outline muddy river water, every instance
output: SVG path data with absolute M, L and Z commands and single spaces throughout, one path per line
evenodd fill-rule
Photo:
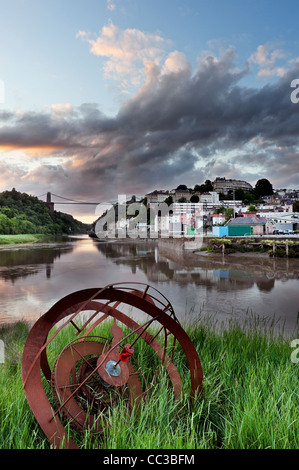
M 183 322 L 195 322 L 199 318 L 207 316 L 218 322 L 233 320 L 243 321 L 256 315 L 266 323 L 274 323 L 288 335 L 293 336 L 298 321 L 299 301 L 299 259 L 274 259 L 264 255 L 214 255 L 186 251 L 178 252 L 166 248 L 153 241 L 134 242 L 133 240 L 97 242 L 87 237 L 77 237 L 45 244 L 25 245 L 0 248 L 0 324 L 13 323 L 20 320 L 35 321 L 59 299 L 72 292 L 90 287 L 101 287 L 111 283 L 132 281 L 148 283 L 163 293 L 171 302 L 179 319 Z

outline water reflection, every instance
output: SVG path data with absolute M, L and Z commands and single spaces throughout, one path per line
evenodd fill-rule
M 197 317 L 199 312 L 205 315 L 214 315 L 219 319 L 242 318 L 250 311 L 262 316 L 275 314 L 283 320 L 289 330 L 294 328 L 299 308 L 298 299 L 299 283 L 298 260 L 273 259 L 263 256 L 251 257 L 241 256 L 204 255 L 203 253 L 177 252 L 159 244 L 155 241 L 138 242 L 126 240 L 119 242 L 110 241 L 103 243 L 86 238 L 51 244 L 0 249 L 0 322 L 12 322 L 20 319 L 35 320 L 62 297 L 77 290 L 92 287 L 100 287 L 112 283 L 132 281 L 148 283 L 163 293 L 170 301 L 174 307 L 178 318 L 191 320 Z
M 64 254 L 73 252 L 73 246 L 67 244 L 60 246 L 55 245 L 38 246 L 35 248 L 22 247 L 2 248 L 0 252 L 0 278 L 14 283 L 17 279 L 35 275 L 41 270 L 46 270 L 46 277 L 50 278 L 53 265 L 55 260 Z
M 149 282 L 161 282 L 172 281 L 179 285 L 189 284 L 202 285 L 220 290 L 239 290 L 248 289 L 255 285 L 260 291 L 269 292 L 275 287 L 275 280 L 299 279 L 298 261 L 274 260 L 265 256 L 255 257 L 211 255 L 207 256 L 199 253 L 176 252 L 148 243 L 142 247 L 132 243 L 96 243 L 96 247 L 99 252 L 114 262 L 117 266 L 124 265 L 131 269 L 131 273 L 136 273 L 137 269 L 142 270 Z

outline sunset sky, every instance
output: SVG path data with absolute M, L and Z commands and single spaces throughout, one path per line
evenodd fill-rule
M 297 0 L 127 0 L 0 0 L 0 191 L 15 189 L 38 197 L 48 191 L 70 199 L 101 202 L 114 200 L 121 194 L 142 196 L 153 189 L 172 189 L 183 183 L 191 187 L 218 176 L 243 179 L 254 185 L 259 178 L 268 178 L 275 188 L 299 188 L 299 105 L 291 101 L 291 82 L 299 77 L 299 31 L 298 26 L 299 4 Z M 95 220 L 95 207 L 66 205 L 55 207 L 84 221 Z

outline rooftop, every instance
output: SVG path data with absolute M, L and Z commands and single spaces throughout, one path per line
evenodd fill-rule
M 229 221 L 226 225 L 232 226 L 247 225 L 262 225 L 267 223 L 267 219 L 262 217 L 252 216 L 250 217 L 246 216 L 248 217 L 239 217 L 229 220 Z

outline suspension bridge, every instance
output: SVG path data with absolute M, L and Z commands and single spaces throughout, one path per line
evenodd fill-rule
M 118 200 L 112 201 L 99 201 L 95 202 L 91 201 L 79 201 L 74 199 L 68 198 L 49 192 L 47 192 L 37 197 L 40 199 L 44 197 L 46 197 L 46 203 L 52 212 L 54 211 L 54 205 L 61 204 L 66 205 L 64 204 L 81 205 L 89 205 L 96 206 L 101 204 L 103 205 L 107 205 L 111 204 L 112 205 L 117 204 Z M 126 202 L 134 202 L 138 199 L 139 200 L 140 198 L 136 198 L 136 196 L 132 195 L 129 200 L 126 197 Z M 59 199 L 57 200 L 53 201 L 52 196 Z

